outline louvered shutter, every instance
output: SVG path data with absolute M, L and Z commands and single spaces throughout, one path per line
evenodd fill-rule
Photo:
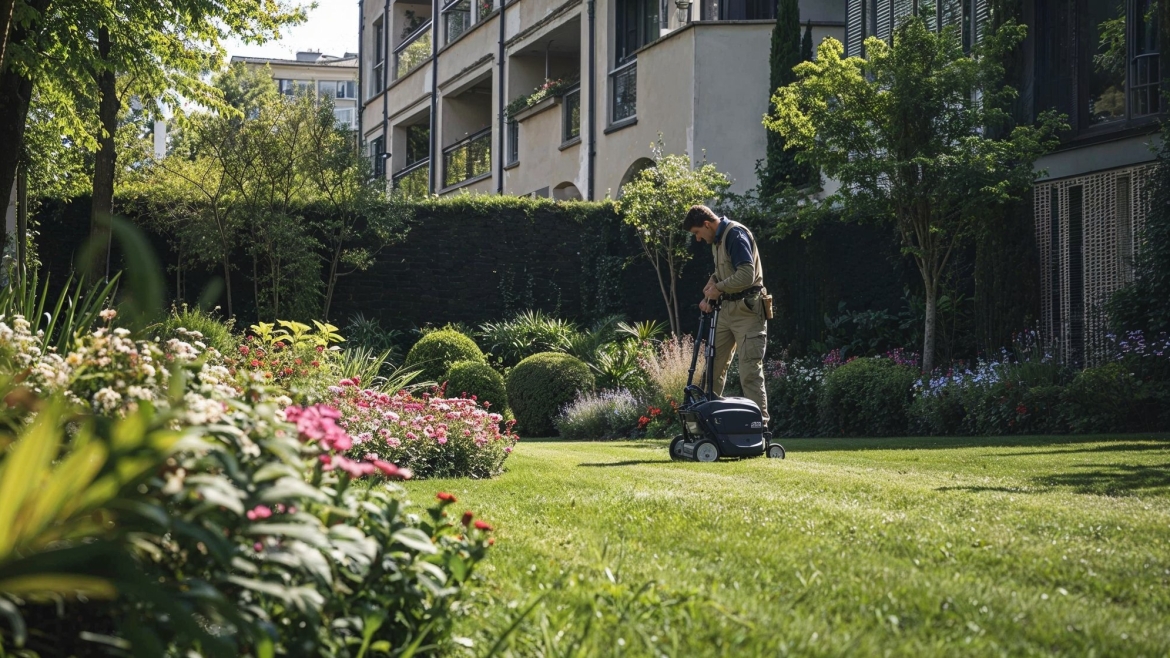
M 913 15 L 915 0 L 893 0 L 894 30 Z
M 991 24 L 990 17 L 990 0 L 974 0 L 974 20 L 972 21 L 973 35 L 972 43 L 978 43 L 982 41 L 985 31 L 989 29 Z
M 847 19 L 845 49 L 845 56 L 860 56 L 862 52 L 862 43 L 864 39 L 862 25 L 864 0 L 848 0 L 847 9 Z
M 875 4 L 876 14 L 875 29 L 874 34 L 879 38 L 889 42 L 891 37 L 892 20 L 892 0 L 878 0 Z

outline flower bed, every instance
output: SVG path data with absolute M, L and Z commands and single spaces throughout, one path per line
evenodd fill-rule
M 518 439 L 510 430 L 515 421 L 507 421 L 501 430 L 502 416 L 482 408 L 474 398 L 442 398 L 426 394 L 416 397 L 405 391 L 392 394 L 360 387 L 360 381 L 344 380 L 330 388 L 328 402 L 340 412 L 339 425 L 353 437 L 353 444 L 346 453 L 351 457 L 391 462 L 410 470 L 418 477 L 491 477 L 502 472 L 503 464 Z

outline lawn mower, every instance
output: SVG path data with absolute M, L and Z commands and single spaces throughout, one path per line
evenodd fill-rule
M 713 462 L 722 457 L 752 457 L 766 455 L 771 458 L 783 459 L 786 453 L 781 445 L 772 441 L 757 403 L 744 397 L 722 397 L 714 394 L 714 374 L 715 338 L 720 306 L 716 300 L 710 312 L 702 312 L 684 394 L 684 401 L 677 411 L 684 432 L 674 438 L 669 449 L 672 460 L 692 460 L 702 462 Z M 705 335 L 705 366 L 702 386 L 693 384 L 693 380 L 704 335 Z

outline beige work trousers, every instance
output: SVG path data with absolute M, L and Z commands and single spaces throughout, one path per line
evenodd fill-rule
M 770 419 L 768 411 L 763 365 L 767 336 L 766 321 L 763 313 L 762 302 L 758 296 L 741 300 L 723 302 L 719 314 L 715 340 L 714 373 L 715 393 L 721 396 L 725 386 L 727 370 L 733 355 L 739 351 L 739 374 L 744 396 L 758 404 L 766 427 Z

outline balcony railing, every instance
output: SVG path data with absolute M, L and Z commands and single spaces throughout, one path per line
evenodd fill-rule
M 429 157 L 408 166 L 392 175 L 392 188 L 394 192 L 409 198 L 418 198 L 425 197 L 429 192 Z
M 611 118 L 611 123 L 616 123 L 634 117 L 636 113 L 636 76 L 637 72 L 636 59 L 620 66 L 610 73 L 612 97 Z
M 431 21 L 427 21 L 399 45 L 394 51 L 395 65 L 395 79 L 401 78 L 416 68 L 430 57 L 432 53 Z
M 563 127 L 562 142 L 567 142 L 580 136 L 580 121 L 581 115 L 580 88 L 579 86 L 565 93 L 563 103 Z
M 492 136 L 491 129 L 489 128 L 470 136 L 445 149 L 443 153 L 443 187 L 449 187 L 491 172 L 491 142 Z
M 456 0 L 447 5 L 442 11 L 445 39 L 444 43 L 448 44 L 452 42 L 468 30 L 472 23 L 471 0 Z

